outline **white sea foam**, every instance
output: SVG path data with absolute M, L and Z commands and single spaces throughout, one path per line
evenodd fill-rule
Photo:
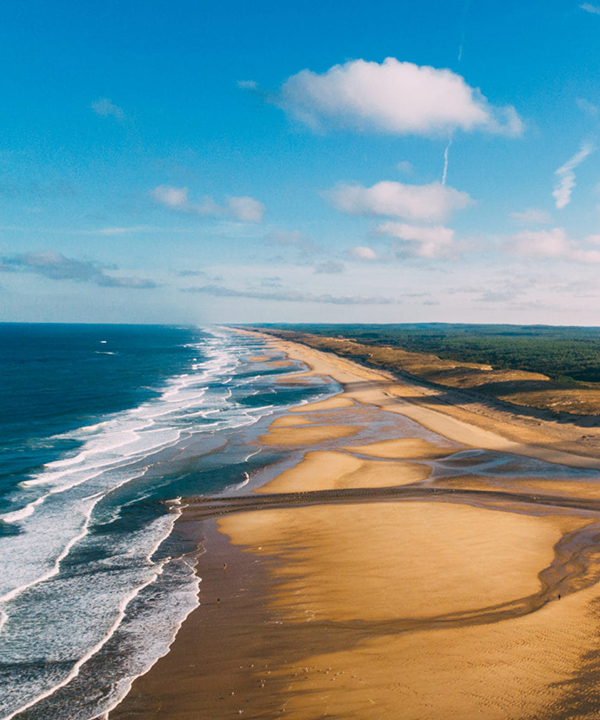
M 100 666 L 103 686 L 112 688 L 98 707 L 76 713 L 79 719 L 105 717 L 128 691 L 135 677 L 145 672 L 167 651 L 184 619 L 197 604 L 198 579 L 186 558 L 153 558 L 168 536 L 181 509 L 180 498 L 170 503 L 171 513 L 127 531 L 94 532 L 95 523 L 119 523 L 123 508 L 136 508 L 148 493 L 145 476 L 157 453 L 183 447 L 198 433 L 247 426 L 276 411 L 274 404 L 252 407 L 236 401 L 257 394 L 253 385 L 260 376 L 237 378 L 235 370 L 248 354 L 247 347 L 233 348 L 226 332 L 200 346 L 207 358 L 193 370 L 168 382 L 160 397 L 67 435 L 81 444 L 78 450 L 46 466 L 37 476 L 29 478 L 2 520 L 16 525 L 21 533 L 2 537 L 0 543 L 8 562 L 0 571 L 0 655 L 7 673 L 26 660 L 21 648 L 30 648 L 30 659 L 34 664 L 43 658 L 39 673 L 21 677 L 0 693 L 0 714 L 6 720 L 38 704 L 56 703 L 56 720 L 67 720 L 74 716 L 63 703 L 61 692 L 81 699 L 91 695 L 76 688 L 97 684 Z M 134 499 L 121 493 L 128 487 L 139 487 Z M 115 648 L 129 648 L 130 655 L 115 655 Z M 247 462 L 257 451 L 240 455 Z M 238 489 L 249 483 L 247 472 Z M 64 658 L 75 658 L 72 665 L 65 664 Z
M 25 568 L 29 566 L 31 573 L 28 579 L 26 573 L 20 572 L 20 578 L 26 580 L 8 590 L 6 586 L 0 585 L 0 592 L 4 591 L 0 598 L 0 603 L 6 603 L 29 588 L 52 577 L 58 573 L 61 561 L 66 557 L 73 545 L 86 535 L 91 515 L 94 507 L 102 496 L 98 493 L 88 498 L 89 504 L 83 503 L 79 509 L 83 521 L 77 524 L 77 532 L 69 538 L 54 558 L 48 554 L 49 546 L 53 549 L 51 544 L 51 537 L 55 529 L 55 525 L 52 521 L 49 526 L 38 528 L 38 539 L 45 539 L 44 546 L 37 550 L 30 546 L 27 558 L 22 558 L 21 563 Z M 8 542 L 3 542 L 2 549 L 13 557 L 18 557 L 19 547 L 14 547 L 23 544 L 18 542 L 22 535 L 8 537 Z M 12 578 L 9 570 L 2 579 L 10 587 Z M 56 521 L 56 515 L 50 514 L 51 520 Z
M 40 497 L 19 510 L 7 513 L 1 516 L 0 516 L 3 521 L 7 523 L 14 523 L 27 517 L 33 514 L 35 507 L 43 503 L 46 497 Z
M 71 585 L 79 583 L 78 577 L 56 581 L 57 587 L 42 585 L 37 586 L 38 603 L 51 621 L 40 623 L 39 612 L 35 623 L 22 623 L 12 628 L 9 636 L 0 640 L 0 652 L 5 662 L 10 663 L 15 653 L 19 656 L 21 646 L 28 641 L 39 655 L 49 662 L 54 657 L 80 657 L 58 680 L 54 677 L 33 684 L 28 688 L 26 682 L 14 692 L 13 706 L 1 720 L 8 720 L 18 713 L 44 700 L 68 684 L 79 675 L 81 668 L 109 642 L 119 627 L 131 602 L 146 588 L 153 583 L 171 561 L 169 557 L 153 562 L 154 554 L 172 530 L 173 524 L 183 508 L 175 503 L 171 514 L 160 518 L 141 530 L 113 540 L 110 557 L 105 561 L 96 561 L 97 569 L 94 573 L 94 564 L 88 569 L 87 591 L 84 596 L 74 594 Z M 177 617 L 164 627 L 181 624 Z M 99 541 L 90 538 L 91 547 Z M 170 630 L 170 643 L 176 631 Z M 6 702 L 0 710 L 6 712 Z
M 42 494 L 27 503 L 0 516 L 1 520 L 19 526 L 20 534 L 2 538 L 3 557 L 23 558 L 21 562 L 13 563 L 0 574 L 0 603 L 4 603 L 34 585 L 55 575 L 61 562 L 74 544 L 86 534 L 91 512 L 102 497 L 140 474 L 145 459 L 166 448 L 174 446 L 180 439 L 184 429 L 176 424 L 177 416 L 184 416 L 191 408 L 204 403 L 207 388 L 205 380 L 212 375 L 213 382 L 225 368 L 229 377 L 238 360 L 217 340 L 213 354 L 203 365 L 201 373 L 181 375 L 169 382 L 160 397 L 98 423 L 67 435 L 83 443 L 74 455 L 50 463 L 36 476 L 21 483 L 30 491 L 42 490 Z M 222 398 L 216 393 L 217 405 L 215 412 L 223 409 Z M 231 417 L 226 425 L 234 426 L 238 423 Z M 85 489 L 85 498 L 77 490 L 80 486 Z M 17 503 L 22 502 L 20 493 L 15 498 Z M 224 400 L 232 395 L 227 389 Z M 244 414 L 240 424 L 247 422 Z
M 176 593 L 177 597 L 171 593 L 162 606 L 153 616 L 151 625 L 145 620 L 130 624 L 127 630 L 130 637 L 140 636 L 147 641 L 148 635 L 154 641 L 151 647 L 146 646 L 146 651 L 137 655 L 129 665 L 129 674 L 125 675 L 119 682 L 115 683 L 112 695 L 99 717 L 108 718 L 110 711 L 115 708 L 128 693 L 135 679 L 149 671 L 154 664 L 169 651 L 183 623 L 191 612 L 198 606 L 197 596 L 201 580 L 194 572 L 193 566 L 188 564 L 190 571 L 190 581 Z M 164 633 L 164 627 L 169 627 L 169 635 Z M 172 612 L 175 605 L 178 611 L 176 615 Z
M 68 674 L 59 682 L 31 699 L 2 718 L 2 720 L 11 720 L 18 714 L 28 709 L 49 697 L 68 684 L 78 675 L 82 666 L 101 650 L 104 645 L 111 639 L 124 618 L 126 609 L 133 599 L 137 597 L 142 590 L 154 582 L 158 576 L 162 573 L 164 564 L 169 561 L 169 557 L 165 562 L 158 566 L 155 573 L 148 578 L 145 582 L 129 591 L 120 601 L 117 607 L 117 613 L 110 626 L 103 636 L 75 662 Z
M 249 476 L 248 472 L 244 472 L 244 480 L 238 484 L 233 487 L 233 490 L 237 491 L 248 485 L 251 479 L 250 474 Z

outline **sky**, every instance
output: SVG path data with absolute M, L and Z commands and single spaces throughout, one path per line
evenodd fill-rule
M 92 2 L 26 0 L 4 6 L 0 45 L 0 321 L 188 324 L 284 322 L 443 322 L 600 325 L 600 5 L 574 0 L 404 0 L 365 2 L 198 0 L 107 0 Z

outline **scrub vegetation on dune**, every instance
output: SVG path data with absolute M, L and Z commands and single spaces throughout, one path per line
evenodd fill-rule
M 600 415 L 600 328 L 493 325 L 458 325 L 436 324 L 402 325 L 357 325 L 270 325 L 260 328 L 265 332 L 395 372 L 401 373 L 438 386 L 467 391 L 481 397 L 498 400 L 518 406 L 572 415 Z

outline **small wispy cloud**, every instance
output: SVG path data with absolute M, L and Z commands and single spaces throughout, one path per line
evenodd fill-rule
M 316 295 L 287 289 L 269 292 L 258 290 L 238 290 L 219 285 L 207 285 L 199 287 L 184 288 L 182 292 L 192 293 L 224 298 L 244 298 L 268 301 L 293 302 L 326 304 L 343 305 L 383 305 L 396 304 L 396 300 L 389 298 L 356 295 L 336 296 L 325 294 Z
M 106 98 L 100 98 L 90 104 L 90 108 L 98 115 L 102 117 L 113 117 L 119 121 L 123 121 L 125 117 L 124 112 L 122 108 L 112 103 L 110 99 Z
M 83 234 L 102 236 L 116 236 L 146 232 L 154 232 L 155 228 L 148 226 L 136 226 L 122 227 L 117 226 L 113 227 L 108 227 L 100 228 L 95 230 L 87 231 Z
M 584 3 L 580 5 L 579 4 L 580 9 L 592 14 L 600 15 L 600 6 L 596 6 L 592 4 L 588 3 Z
M 555 199 L 557 209 L 562 209 L 568 205 L 570 201 L 572 192 L 576 185 L 575 178 L 575 169 L 595 150 L 595 146 L 590 142 L 583 143 L 580 150 L 561 167 L 555 171 L 558 181 L 552 194 Z
M 510 217 L 520 223 L 525 224 L 548 224 L 552 222 L 552 219 L 549 213 L 543 210 L 533 208 L 529 208 L 521 212 L 514 212 L 510 213 Z
M 194 214 L 205 217 L 225 217 L 243 222 L 256 223 L 262 222 L 266 208 L 262 203 L 249 196 L 233 197 L 228 197 L 223 205 L 218 204 L 211 196 L 204 196 L 200 202 L 194 202 L 189 199 L 187 187 L 178 188 L 166 185 L 162 185 L 151 190 L 150 194 L 154 202 L 175 211 L 190 214 Z
M 596 117 L 600 110 L 597 105 L 594 104 L 584 98 L 577 98 L 576 103 L 579 109 L 589 116 L 592 117 Z
M 207 277 L 207 272 L 200 270 L 180 270 L 182 271 L 177 271 L 177 275 L 181 277 Z
M 376 252 L 376 251 L 369 247 L 365 246 L 357 246 L 352 248 L 347 251 L 347 255 L 352 259 L 360 261 L 375 261 L 379 259 L 379 257 Z
M 0 258 L 0 272 L 23 273 L 32 273 L 56 281 L 65 281 L 69 280 L 78 282 L 89 283 L 103 287 L 116 287 L 125 288 L 148 289 L 159 287 L 159 284 L 154 281 L 142 278 L 113 276 L 106 274 L 105 269 L 97 263 L 69 258 L 55 251 L 35 252 L 19 254 Z M 117 267 L 111 267 L 114 271 Z
M 270 244 L 286 247 L 296 248 L 308 253 L 317 253 L 321 250 L 313 241 L 310 237 L 298 230 L 289 231 L 283 230 L 278 230 L 270 233 L 265 237 Z

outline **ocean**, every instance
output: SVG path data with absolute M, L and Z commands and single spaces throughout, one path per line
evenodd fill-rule
M 251 442 L 277 414 L 290 407 L 331 395 L 339 386 L 319 377 L 301 385 L 285 380 L 304 369 L 300 364 L 274 366 L 250 359 L 264 353 L 262 340 L 223 328 L 143 326 L 0 324 L 0 720 L 85 720 L 104 717 L 128 691 L 133 681 L 166 653 L 184 619 L 202 600 L 191 540 L 173 529 L 186 497 L 240 492 L 253 474 L 283 459 L 276 451 L 261 449 Z

